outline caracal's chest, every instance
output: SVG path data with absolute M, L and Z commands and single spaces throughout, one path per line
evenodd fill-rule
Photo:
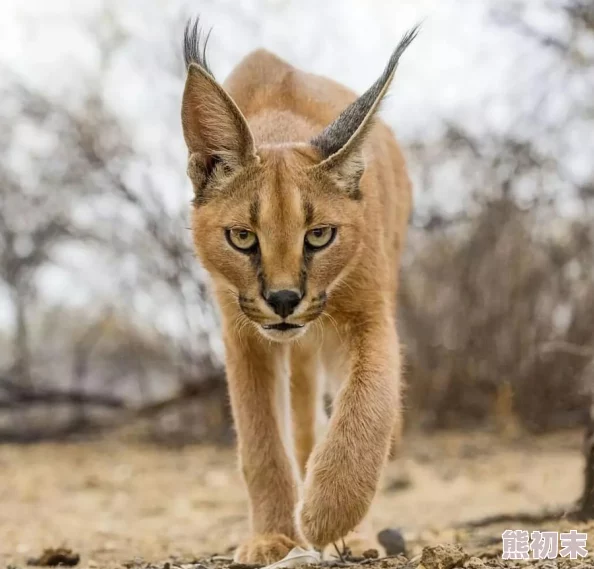
M 323 325 L 315 327 L 304 341 L 300 342 L 298 357 L 309 357 L 315 363 L 312 367 L 315 371 L 317 388 L 317 392 L 321 394 L 327 394 L 333 399 L 344 382 L 349 377 L 351 368 L 351 360 L 348 348 L 347 330 L 338 326 L 336 322 L 327 318 L 323 318 Z

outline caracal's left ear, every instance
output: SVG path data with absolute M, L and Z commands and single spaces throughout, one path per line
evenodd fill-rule
M 421 26 L 417 25 L 406 33 L 394 51 L 383 73 L 369 89 L 348 107 L 321 133 L 309 142 L 322 157 L 322 161 L 311 169 L 315 171 L 321 171 L 329 175 L 347 194 L 356 199 L 360 198 L 359 187 L 359 181 L 365 168 L 362 145 L 373 123 L 373 119 L 384 96 L 388 89 L 393 78 L 401 56 L 418 34 Z
M 183 95 L 181 115 L 184 138 L 190 154 L 189 174 L 197 190 L 208 183 L 211 177 L 224 171 L 228 173 L 247 165 L 251 161 L 256 159 L 254 139 L 245 118 L 235 103 L 218 82 L 214 78 L 206 61 L 205 52 L 208 35 L 202 46 L 198 20 L 187 24 L 184 36 L 184 55 L 187 71 L 187 77 Z

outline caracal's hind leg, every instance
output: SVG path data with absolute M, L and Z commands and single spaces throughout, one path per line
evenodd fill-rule
M 402 446 L 403 426 L 403 419 L 401 413 L 397 413 L 395 417 L 394 426 L 393 426 L 391 443 L 390 447 L 389 460 L 393 461 L 400 456 Z
M 296 457 L 302 478 L 304 478 L 308 459 L 317 439 L 322 436 L 327 423 L 327 419 L 323 404 L 324 377 L 322 372 L 317 349 L 309 344 L 300 344 L 292 347 L 291 354 L 291 405 Z

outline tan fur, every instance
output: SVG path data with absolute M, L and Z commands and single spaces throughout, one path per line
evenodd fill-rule
M 362 149 L 347 152 L 324 170 L 319 153 L 308 143 L 357 98 L 351 91 L 333 81 L 298 70 L 265 50 L 248 55 L 223 85 L 230 101 L 221 101 L 220 88 L 208 73 L 194 64 L 190 66 L 182 110 L 184 132 L 190 153 L 188 172 L 198 194 L 193 214 L 193 232 L 197 254 L 211 275 L 222 316 L 229 390 L 237 432 L 239 457 L 250 500 L 251 537 L 236 552 L 237 561 L 263 564 L 280 559 L 298 542 L 321 547 L 348 535 L 359 548 L 372 543 L 353 530 L 365 521 L 389 451 L 392 434 L 400 425 L 400 351 L 395 322 L 398 269 L 411 205 L 411 189 L 403 158 L 390 129 L 378 120 L 357 144 Z M 309 228 L 326 224 L 338 227 L 336 240 L 324 250 L 313 254 L 306 272 L 307 294 L 288 321 L 308 325 L 297 331 L 267 333 L 260 325 L 279 321 L 261 295 L 262 281 L 270 289 L 299 289 L 302 280 L 304 234 Z M 225 240 L 224 229 L 236 225 L 257 233 L 260 250 L 259 260 L 234 250 Z M 230 154 L 228 167 L 215 169 L 210 185 L 203 185 L 209 144 L 213 153 Z M 347 197 L 341 183 L 350 183 L 358 164 L 366 165 L 359 183 L 362 200 Z M 321 398 L 325 390 L 336 392 L 332 415 L 326 427 Z M 253 226 L 253 204 L 257 197 L 257 226 Z M 305 204 L 311 207 L 314 219 L 307 221 Z M 318 297 L 327 293 L 325 305 Z

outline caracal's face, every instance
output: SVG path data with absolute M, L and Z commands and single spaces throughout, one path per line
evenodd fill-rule
M 345 276 L 347 268 L 357 255 L 362 231 L 362 202 L 348 196 L 328 178 L 307 168 L 314 162 L 306 150 L 296 147 L 260 149 L 258 162 L 226 178 L 223 172 L 221 181 L 204 202 L 195 207 L 193 215 L 193 234 L 199 257 L 220 288 L 229 292 L 231 302 L 237 303 L 242 315 L 266 337 L 276 341 L 288 341 L 298 338 L 323 315 L 333 287 Z

